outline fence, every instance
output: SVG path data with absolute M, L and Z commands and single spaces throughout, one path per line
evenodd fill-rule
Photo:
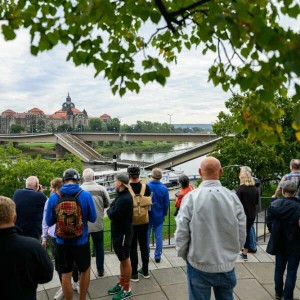
M 268 232 L 266 224 L 266 218 L 267 208 L 272 201 L 272 197 L 261 197 L 261 211 L 257 215 L 254 223 L 256 235 L 256 240 L 262 243 L 266 243 L 267 239 Z M 175 208 L 174 201 L 176 199 L 171 199 L 169 203 L 169 208 L 167 217 L 165 219 L 163 226 L 163 241 L 164 239 L 163 245 L 164 247 L 175 246 L 175 242 L 173 237 L 176 229 L 176 223 L 173 215 L 174 215 Z M 105 249 L 107 251 L 113 251 L 111 236 L 111 232 L 110 228 L 104 230 L 104 239 L 109 240 L 109 243 L 106 242 Z M 154 240 L 154 236 L 152 233 L 151 240 L 151 247 L 155 246 Z M 109 237 L 109 239 L 106 238 Z

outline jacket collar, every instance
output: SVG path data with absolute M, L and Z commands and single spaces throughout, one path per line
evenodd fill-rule
M 201 182 L 200 186 L 203 187 L 209 187 L 218 186 L 222 186 L 221 182 L 219 181 L 221 180 L 206 180 L 202 182 Z
M 19 235 L 17 234 L 21 233 L 21 229 L 20 228 L 16 226 L 13 226 L 11 227 L 0 229 L 0 239 L 5 239 L 9 237 L 15 235 Z

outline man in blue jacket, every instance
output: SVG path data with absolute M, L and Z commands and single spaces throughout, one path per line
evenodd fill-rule
M 292 181 L 288 180 L 281 183 L 282 193 L 285 198 L 274 200 L 268 209 L 267 224 L 268 228 L 271 233 L 270 239 L 266 251 L 270 254 L 276 256 L 275 271 L 275 299 L 280 300 L 284 297 L 284 300 L 294 300 L 293 295 L 297 277 L 297 272 L 300 259 L 300 235 L 299 224 L 300 200 L 295 197 L 297 190 L 297 185 Z M 283 282 L 283 278 L 286 267 L 287 267 L 287 274 L 285 282 Z
M 71 281 L 73 267 L 74 261 L 77 265 L 80 273 L 81 271 L 79 300 L 83 300 L 85 299 L 90 279 L 90 262 L 91 264 L 90 248 L 88 238 L 88 228 L 87 221 L 94 222 L 96 221 L 96 211 L 94 203 L 90 193 L 82 190 L 78 183 L 80 178 L 78 172 L 73 169 L 67 169 L 63 175 L 63 180 L 64 184 L 60 191 L 61 197 L 62 195 L 71 196 L 78 194 L 78 200 L 81 208 L 82 216 L 83 230 L 82 235 L 76 238 L 62 238 L 57 236 L 56 240 L 59 260 L 58 264 L 62 275 L 62 287 L 64 296 L 66 300 L 73 299 L 73 291 Z M 50 196 L 46 214 L 46 222 L 49 227 L 57 223 L 57 218 L 56 207 L 60 198 L 58 194 L 55 193 Z
M 164 217 L 167 216 L 169 205 L 169 193 L 166 187 L 160 180 L 162 177 L 162 169 L 156 168 L 152 170 L 152 180 L 148 184 L 152 193 L 152 206 L 149 212 L 149 217 L 148 240 L 148 246 L 150 251 L 150 239 L 151 229 L 153 229 L 155 236 L 156 243 L 156 247 L 154 255 L 155 261 L 156 263 L 160 263 L 162 250 L 162 242 L 163 244 L 162 235 L 162 231 L 163 227 Z

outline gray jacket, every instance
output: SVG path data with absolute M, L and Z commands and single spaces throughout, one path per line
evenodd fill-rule
M 211 273 L 221 273 L 231 271 L 234 267 L 235 261 L 245 242 L 246 236 L 246 218 L 242 204 L 236 194 L 221 185 L 220 180 L 208 180 L 201 183 L 199 187 L 186 195 L 183 199 L 179 213 L 176 219 L 177 227 L 175 234 L 176 249 L 179 256 L 185 259 L 195 268 L 201 271 Z
M 108 207 L 110 203 L 110 198 L 108 193 L 106 189 L 102 186 L 94 182 L 84 182 L 81 186 L 82 189 L 87 191 L 90 192 L 95 204 L 97 217 L 96 221 L 94 223 L 88 222 L 88 228 L 90 233 L 95 232 L 102 231 L 104 227 L 103 228 L 104 208 Z

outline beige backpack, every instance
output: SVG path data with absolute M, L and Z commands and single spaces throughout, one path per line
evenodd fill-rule
M 129 190 L 133 198 L 133 225 L 139 225 L 146 224 L 149 222 L 149 218 L 148 213 L 149 208 L 152 204 L 151 196 L 144 196 L 146 188 L 146 184 L 142 183 L 142 187 L 140 193 L 141 194 L 135 194 L 131 187 L 130 186 Z

